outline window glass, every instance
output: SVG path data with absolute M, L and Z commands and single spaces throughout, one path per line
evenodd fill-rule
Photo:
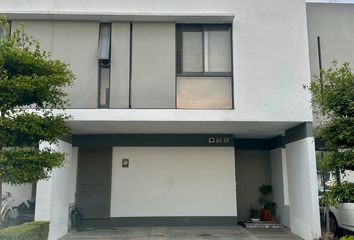
M 100 30 L 98 46 L 98 53 L 99 75 L 99 100 L 98 98 L 99 104 L 98 108 L 109 108 L 110 90 L 110 59 L 111 25 L 110 23 L 100 23 Z
M 183 72 L 203 72 L 203 47 L 202 43 L 203 39 L 203 33 L 201 32 L 183 32 L 182 37 L 183 38 L 182 43 L 182 66 Z
M 111 28 L 110 24 L 101 24 L 100 27 L 99 47 L 98 52 L 98 59 L 104 60 L 108 60 L 109 59 L 110 49 L 110 38 Z
M 207 54 L 208 64 L 208 70 L 206 71 L 213 72 L 232 72 L 231 63 L 231 41 L 230 30 L 226 31 L 208 31 L 204 33 L 207 39 L 208 44 L 207 48 L 208 56 Z
M 100 68 L 100 107 L 109 107 L 109 99 L 110 81 L 110 69 L 108 68 Z
M 205 109 L 232 109 L 232 88 L 231 77 L 179 77 L 177 80 L 177 108 Z
M 176 36 L 177 56 L 177 101 L 177 108 L 202 109 L 233 109 L 233 100 L 232 81 L 233 77 L 232 70 L 232 55 L 231 24 L 178 24 Z

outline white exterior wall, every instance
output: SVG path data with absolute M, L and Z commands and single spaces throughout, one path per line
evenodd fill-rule
M 23 202 L 28 201 L 26 200 L 31 199 L 32 191 L 32 184 L 15 185 L 5 184 L 3 182 L 2 187 L 2 193 L 9 192 L 10 192 L 14 201 L 12 202 L 11 203 L 12 206 L 17 206 Z
M 111 217 L 141 217 L 146 216 L 150 217 L 179 216 L 236 216 L 236 199 L 234 153 L 233 147 L 118 147 L 113 148 L 111 210 Z M 129 168 L 122 168 L 122 161 L 126 158 L 130 159 Z
M 130 22 L 113 22 L 111 25 L 111 39 L 115 39 L 111 43 L 111 70 L 110 93 L 110 104 L 109 102 L 111 108 L 129 108 L 129 93 L 130 63 Z
M 234 16 L 233 25 L 233 58 L 235 109 L 214 111 L 200 110 L 196 111 L 192 110 L 184 111 L 174 109 L 150 111 L 145 110 L 127 111 L 117 109 L 111 110 L 110 115 L 116 121 L 121 121 L 124 117 L 130 121 L 139 116 L 139 120 L 144 121 L 163 121 L 164 116 L 171 116 L 175 119 L 194 121 L 198 119 L 205 121 L 261 121 L 295 121 L 299 122 L 312 121 L 312 113 L 310 107 L 310 94 L 302 88 L 303 84 L 308 84 L 310 80 L 305 0 L 254 0 L 250 1 L 238 0 L 207 0 L 203 1 L 191 0 L 166 1 L 162 0 L 134 0 L 120 1 L 108 0 L 88 2 L 84 0 L 70 1 L 38 0 L 34 1 L 14 0 L 14 1 L 0 1 L 0 14 L 4 13 L 10 17 L 23 18 L 56 19 L 78 19 L 95 20 L 92 25 L 98 24 L 98 19 L 113 21 L 124 15 L 124 21 L 140 21 L 142 16 L 158 21 L 159 17 L 164 16 L 163 21 L 169 21 L 188 22 L 188 17 L 199 16 L 211 16 L 211 22 L 216 21 L 216 16 Z M 93 79 L 97 79 L 97 55 L 93 52 L 97 50 L 97 39 L 86 44 L 95 50 L 85 52 L 84 57 L 89 64 L 81 63 L 76 53 L 71 60 L 71 55 L 77 51 L 70 43 L 71 34 L 65 34 L 65 44 L 60 49 L 60 55 L 55 55 L 71 63 L 84 79 L 90 79 L 89 83 L 77 88 L 78 94 L 81 88 L 83 102 L 90 103 L 91 99 L 85 98 L 89 95 L 97 98 L 97 91 L 85 91 L 86 87 L 92 87 Z M 73 113 L 74 119 L 82 120 L 89 119 L 98 120 L 104 117 L 99 110 L 88 110 L 83 112 L 78 109 L 78 115 Z M 78 28 L 81 34 L 93 39 L 94 35 L 86 28 Z M 81 47 L 80 43 L 75 41 L 76 47 Z
M 132 24 L 132 63 L 131 90 L 132 108 L 175 108 L 175 100 L 176 70 L 175 55 L 176 50 L 175 43 L 176 39 L 175 34 L 176 30 L 174 22 L 150 23 L 152 22 L 142 23 L 141 22 L 135 23 Z
M 282 148 L 277 148 L 279 149 L 274 149 L 270 151 L 271 165 L 271 172 L 273 192 L 273 200 L 277 205 L 276 209 L 279 222 L 288 227 L 290 227 L 289 203 L 288 188 L 288 177 L 287 172 L 286 155 L 286 151 Z
M 70 107 L 77 108 L 96 108 L 98 101 L 98 65 L 97 54 L 99 22 L 79 21 L 34 21 L 14 20 L 12 23 L 12 30 L 19 28 L 23 22 L 25 31 L 40 41 L 42 49 L 51 53 L 52 59 L 60 59 L 69 65 L 69 69 L 73 72 L 76 78 L 72 86 L 68 86 L 65 90 L 71 100 Z
M 73 184 L 73 176 L 75 175 L 77 163 L 76 155 L 76 150 L 72 151 L 71 144 L 59 140 L 59 146 L 51 146 L 45 143 L 40 143 L 40 148 L 51 147 L 63 153 L 67 154 L 65 164 L 62 168 L 54 169 L 50 179 L 46 181 L 42 180 L 37 183 L 36 207 L 35 214 L 35 220 L 50 221 L 50 225 L 49 240 L 56 240 L 65 235 L 68 231 L 69 213 L 69 203 L 71 203 L 74 198 L 73 193 L 75 192 L 76 180 Z
M 289 196 L 290 218 L 290 226 L 292 232 L 307 240 L 318 239 L 321 235 L 318 194 L 317 181 L 316 161 L 314 141 L 314 137 L 309 137 L 298 141 L 286 144 L 286 153 L 288 176 Z

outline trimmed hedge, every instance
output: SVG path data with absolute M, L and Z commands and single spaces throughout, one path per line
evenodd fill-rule
M 343 237 L 339 240 L 354 240 L 354 236 L 344 236 L 346 237 Z
M 6 228 L 0 230 L 0 240 L 46 240 L 48 239 L 49 227 L 49 222 L 45 221 L 36 221 L 34 222 L 30 222 L 22 224 L 23 225 L 14 226 Z

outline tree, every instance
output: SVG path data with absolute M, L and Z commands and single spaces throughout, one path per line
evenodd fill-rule
M 338 207 L 339 203 L 344 202 L 354 202 L 354 183 L 345 182 L 341 183 L 340 174 L 344 174 L 348 170 L 354 170 L 354 75 L 348 63 L 339 66 L 335 60 L 331 67 L 325 70 L 321 69 L 321 76 L 311 83 L 310 90 L 313 95 L 313 102 L 318 108 L 317 114 L 322 116 L 320 127 L 316 130 L 316 134 L 325 144 L 326 155 L 320 163 L 319 168 L 323 171 L 334 172 L 337 178 L 336 185 L 330 188 L 330 191 L 325 192 L 321 202 L 328 208 L 330 206 Z
M 70 85 L 74 79 L 73 73 L 69 70 L 67 65 L 58 60 L 52 60 L 49 53 L 41 50 L 39 42 L 23 31 L 23 27 L 13 31 L 10 36 L 9 29 L 6 19 L 2 18 L 0 22 L 1 35 L 0 40 L 0 143 L 0 182 L 15 184 L 32 183 L 42 179 L 48 179 L 53 168 L 63 166 L 65 155 L 50 148 L 39 149 L 39 142 L 45 141 L 56 145 L 59 137 L 70 135 L 70 129 L 65 123 L 69 116 L 62 113 L 54 113 L 53 109 L 62 109 L 69 103 L 62 88 Z

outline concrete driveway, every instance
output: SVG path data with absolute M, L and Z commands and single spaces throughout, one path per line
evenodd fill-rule
M 163 227 L 141 228 L 118 228 L 114 230 L 112 229 L 99 229 L 80 232 L 73 231 L 61 240 L 92 240 L 96 239 L 113 240 L 195 240 L 270 240 L 300 240 L 301 238 L 295 236 L 286 229 L 247 229 L 237 226 L 232 227 Z

